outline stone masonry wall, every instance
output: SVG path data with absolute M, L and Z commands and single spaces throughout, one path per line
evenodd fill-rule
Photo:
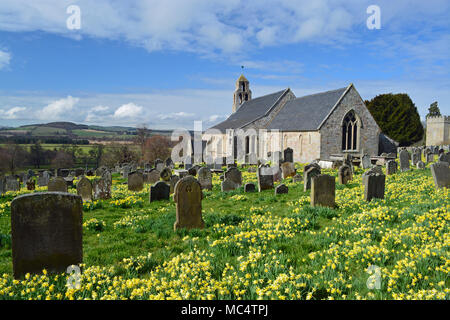
M 440 116 L 442 117 L 431 117 L 427 118 L 426 139 L 426 146 L 435 146 L 446 145 L 450 144 L 450 117 Z
M 362 123 L 362 126 L 359 131 L 359 136 L 357 150 L 349 153 L 354 154 L 360 154 L 363 152 L 373 156 L 378 155 L 379 135 L 381 131 L 360 96 L 356 89 L 352 86 L 337 107 L 323 125 L 320 130 L 321 139 L 320 146 L 321 150 L 320 157 L 323 160 L 328 160 L 331 154 L 342 154 L 342 123 L 345 116 L 349 111 L 354 110 L 356 114 L 360 119 Z

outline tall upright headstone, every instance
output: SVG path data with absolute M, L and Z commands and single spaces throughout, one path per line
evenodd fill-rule
M 273 169 L 268 165 L 260 165 L 258 168 L 257 176 L 258 182 L 258 188 L 259 192 L 263 191 L 264 190 L 272 189 L 274 188 Z
M 317 166 L 310 166 L 304 174 L 304 191 L 306 191 L 310 189 L 311 187 L 311 178 L 317 176 L 321 174 L 321 169 L 318 169 Z
M 436 188 L 450 188 L 450 170 L 449 163 L 445 162 L 435 162 L 437 163 L 433 163 L 430 167 L 432 175 L 435 185 Z
M 394 160 L 388 160 L 386 164 L 386 173 L 387 175 L 391 175 L 397 173 L 398 167 L 398 165 L 396 161 Z
M 201 168 L 200 168 L 198 172 L 198 181 L 203 189 L 210 190 L 212 190 L 212 177 L 211 170 L 205 167 Z
M 92 201 L 93 197 L 93 189 L 92 184 L 90 180 L 83 176 L 78 182 L 76 187 L 77 191 L 77 194 L 81 197 L 83 202 Z
M 81 197 L 72 194 L 55 192 L 47 193 L 37 193 L 20 196 L 14 199 L 11 204 L 11 232 L 13 271 L 15 279 L 19 279 L 27 273 L 41 273 L 43 269 L 52 272 L 65 273 L 68 266 L 81 264 L 83 259 L 82 242 L 82 204 Z
M 293 159 L 293 149 L 292 149 L 288 147 L 284 151 L 284 162 L 289 162 L 293 163 L 294 162 Z
M 410 167 L 409 161 L 410 157 L 409 152 L 405 150 L 401 150 L 399 154 L 400 164 L 400 168 L 401 172 L 409 171 Z
M 128 190 L 131 191 L 138 192 L 142 190 L 144 186 L 144 183 L 143 174 L 139 172 L 134 172 L 128 175 Z
M 363 176 L 364 192 L 364 199 L 367 201 L 371 201 L 373 198 L 384 199 L 385 189 L 385 175 L 373 172 L 369 172 Z
M 347 165 L 343 165 L 339 168 L 338 175 L 339 183 L 342 184 L 346 184 L 353 179 L 353 173 L 351 168 Z
M 160 181 L 150 187 L 150 202 L 158 201 L 163 200 L 169 200 L 170 196 L 170 187 L 167 183 L 163 181 Z
M 103 200 L 110 199 L 111 197 L 111 184 L 106 179 L 102 178 L 93 181 L 93 192 L 94 200 Z
M 281 164 L 282 178 L 285 179 L 289 177 L 292 177 L 296 174 L 296 170 L 293 162 L 285 162 Z
M 202 200 L 203 196 L 200 183 L 192 176 L 187 176 L 180 180 L 175 187 L 174 200 L 176 204 L 176 221 L 174 225 L 174 230 L 184 228 L 189 229 L 193 229 L 197 228 L 202 229 L 204 228 L 204 222 L 202 218 Z
M 242 184 L 242 175 L 238 168 L 232 167 L 230 167 L 225 173 L 225 179 L 229 179 L 240 187 Z
M 321 206 L 333 208 L 335 207 L 335 178 L 332 176 L 324 174 L 319 174 L 319 175 L 311 177 L 311 206 Z

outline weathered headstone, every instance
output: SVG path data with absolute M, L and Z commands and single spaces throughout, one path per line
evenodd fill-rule
M 387 175 L 391 175 L 397 173 L 398 167 L 398 165 L 396 161 L 394 160 L 388 160 L 386 164 L 386 173 Z
M 111 185 L 108 181 L 103 178 L 101 178 L 93 181 L 93 190 L 94 200 L 103 200 L 110 199 L 111 197 Z
M 427 163 L 430 163 L 434 161 L 434 155 L 433 153 L 429 153 L 426 155 L 426 159 Z
M 241 186 L 237 184 L 232 180 L 227 178 L 226 178 L 222 181 L 221 186 L 221 191 L 224 192 L 231 191 L 239 188 Z
M 319 175 L 311 177 L 311 206 L 321 206 L 335 208 L 335 178 L 332 176 L 324 174 L 319 174 Z
M 147 174 L 147 181 L 145 182 L 152 184 L 156 183 L 156 182 L 160 181 L 160 171 L 157 170 L 153 168 Z
M 7 177 L 6 182 L 6 191 L 13 191 L 15 192 L 20 191 L 20 182 L 16 179 L 8 179 Z
M 293 149 L 289 148 L 288 148 L 284 150 L 284 162 L 289 162 L 293 163 L 294 162 L 293 159 Z
M 318 169 L 317 166 L 310 166 L 308 170 L 304 173 L 304 191 L 311 189 L 311 181 L 312 177 L 317 176 L 321 174 L 321 169 Z
M 77 194 L 81 197 L 83 202 L 92 201 L 93 197 L 93 189 L 92 184 L 90 180 L 83 176 L 78 182 L 76 187 L 77 191 Z
M 47 186 L 48 186 L 49 178 L 44 176 L 40 177 L 39 176 L 37 180 L 38 186 L 42 187 Z
M 173 169 L 174 168 L 174 164 L 171 158 L 169 156 L 165 161 L 165 166 L 171 169 Z
M 288 192 L 288 188 L 285 184 L 281 184 L 279 185 L 275 188 L 275 192 L 274 190 L 275 195 L 282 194 L 287 194 Z
M 126 179 L 127 179 L 129 174 L 131 171 L 131 167 L 127 165 L 126 165 L 122 167 L 123 178 Z
M 164 168 L 165 166 L 163 160 L 159 159 L 157 159 L 154 161 L 154 165 L 156 169 L 157 170 L 161 172 Z
M 177 175 L 172 175 L 170 179 L 170 194 L 172 194 L 174 192 L 176 184 L 180 179 L 181 178 Z
M 82 206 L 81 197 L 71 194 L 54 192 L 50 193 L 37 193 L 24 195 L 16 198 L 11 202 L 11 232 L 13 268 L 14 278 L 19 279 L 27 273 L 35 274 L 40 273 L 45 269 L 50 272 L 65 273 L 68 266 L 81 264 L 83 259 L 82 248 Z
M 260 165 L 258 169 L 257 180 L 258 178 L 258 188 L 259 192 L 263 191 L 264 190 L 273 189 L 274 187 L 273 170 L 274 169 L 267 165 Z
M 371 156 L 366 154 L 362 156 L 361 161 L 362 167 L 363 169 L 367 169 L 372 167 L 371 160 Z
M 412 165 L 415 166 L 416 166 L 419 161 L 420 161 L 421 157 L 421 153 L 420 149 L 414 149 L 414 150 L 411 157 L 412 161 Z
M 73 186 L 73 182 L 74 178 L 72 176 L 68 176 L 68 177 L 63 178 L 66 183 L 68 188 L 74 187 Z
M 384 199 L 385 189 L 385 175 L 373 172 L 368 172 L 362 178 L 364 186 L 364 199 L 367 201 L 371 201 L 373 198 Z
M 68 192 L 68 189 L 66 181 L 62 178 L 60 177 L 50 178 L 48 185 L 48 191 L 51 192 Z
M 450 170 L 449 163 L 445 162 L 435 162 L 437 163 L 433 163 L 430 167 L 433 178 L 435 185 L 436 188 L 450 188 Z
M 417 170 L 418 169 L 425 169 L 425 163 L 420 160 L 416 163 Z
M 172 171 L 169 167 L 165 167 L 160 173 L 160 177 L 162 180 L 166 182 L 170 181 L 170 179 L 172 175 Z
M 303 180 L 303 178 L 301 174 L 296 174 L 295 176 L 294 174 L 293 181 L 295 183 L 304 181 Z
M 205 167 L 201 168 L 200 168 L 198 172 L 198 181 L 203 189 L 210 190 L 212 190 L 212 177 L 211 170 Z
M 162 181 L 160 181 L 150 187 L 150 202 L 158 201 L 163 200 L 169 200 L 170 194 L 170 186 L 166 183 Z
M 242 184 L 242 175 L 238 168 L 232 167 L 227 170 L 224 175 L 225 175 L 225 179 L 229 179 L 230 180 L 240 187 Z
M 112 185 L 112 175 L 110 171 L 106 169 L 107 170 L 104 170 L 101 176 L 103 178 L 109 183 Z
M 179 181 L 176 186 L 174 196 L 174 200 L 176 204 L 176 221 L 174 225 L 174 230 L 184 228 L 189 229 L 200 228 L 200 229 L 204 228 L 204 222 L 202 218 L 202 200 L 203 196 L 200 184 L 193 176 L 187 176 Z
M 293 162 L 285 162 L 281 164 L 282 178 L 285 179 L 289 177 L 293 177 L 296 173 L 296 171 L 295 166 Z
M 251 192 L 255 192 L 256 190 L 256 188 L 254 184 L 252 183 L 246 183 L 244 186 L 244 192 L 248 193 Z
M 348 165 L 343 165 L 339 168 L 338 175 L 338 179 L 340 184 L 346 184 L 353 179 L 353 173 L 351 169 Z
M 134 172 L 128 175 L 128 190 L 131 191 L 138 192 L 142 190 L 144 186 L 143 174 L 138 172 Z
M 399 154 L 400 164 L 400 168 L 401 172 L 408 171 L 410 168 L 409 160 L 410 158 L 409 152 L 405 150 L 401 150 Z

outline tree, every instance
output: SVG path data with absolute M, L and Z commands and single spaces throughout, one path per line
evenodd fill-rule
M 5 167 L 12 173 L 10 174 L 14 174 L 16 170 L 22 166 L 25 162 L 28 155 L 25 149 L 17 144 L 15 143 L 8 143 L 5 149 L 3 156 L 5 163 Z
M 438 106 L 438 102 L 436 101 L 431 104 L 428 110 L 429 110 L 429 112 L 426 117 L 429 118 L 427 117 L 441 116 L 440 110 Z
M 63 150 L 59 150 L 56 154 L 55 158 L 52 161 L 52 166 L 53 166 L 57 169 L 64 168 L 68 168 L 73 167 L 74 163 L 74 161 L 73 156 L 69 153 Z
M 101 165 L 106 165 L 104 166 L 112 167 L 118 164 L 127 163 L 138 160 L 137 154 L 131 149 L 129 145 L 123 144 L 112 144 L 108 146 L 107 151 L 102 153 L 101 162 L 100 160 Z
M 29 154 L 30 163 L 36 168 L 40 168 L 40 166 L 46 162 L 46 155 L 45 151 L 38 140 L 37 142 L 36 140 L 35 144 L 30 147 L 30 156 Z
M 145 144 L 144 157 L 144 161 L 153 161 L 157 159 L 164 159 L 170 156 L 171 140 L 167 137 L 159 135 L 155 135 L 147 139 Z
M 411 99 L 407 94 L 390 94 L 381 94 L 369 101 L 365 101 L 365 103 L 383 133 L 395 140 L 399 142 L 400 146 L 408 146 L 422 139 L 424 134 L 424 129 L 420 120 L 419 114 L 415 105 Z
M 149 136 L 151 131 L 147 128 L 145 124 L 144 124 L 139 127 L 138 127 L 136 131 L 137 133 L 136 137 L 134 139 L 135 143 L 140 147 L 141 152 L 141 156 L 142 158 L 144 157 L 145 149 L 145 145 L 147 140 Z
M 97 145 L 89 150 L 89 154 L 91 157 L 95 162 L 95 165 L 97 169 L 100 165 L 101 159 L 103 155 L 104 151 L 104 145 L 100 144 Z

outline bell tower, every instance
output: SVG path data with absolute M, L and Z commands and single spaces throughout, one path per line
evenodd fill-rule
M 241 75 L 236 82 L 236 88 L 234 92 L 233 103 L 232 111 L 233 113 L 237 111 L 242 104 L 243 103 L 252 99 L 252 93 L 249 87 L 249 82 L 242 73 Z

